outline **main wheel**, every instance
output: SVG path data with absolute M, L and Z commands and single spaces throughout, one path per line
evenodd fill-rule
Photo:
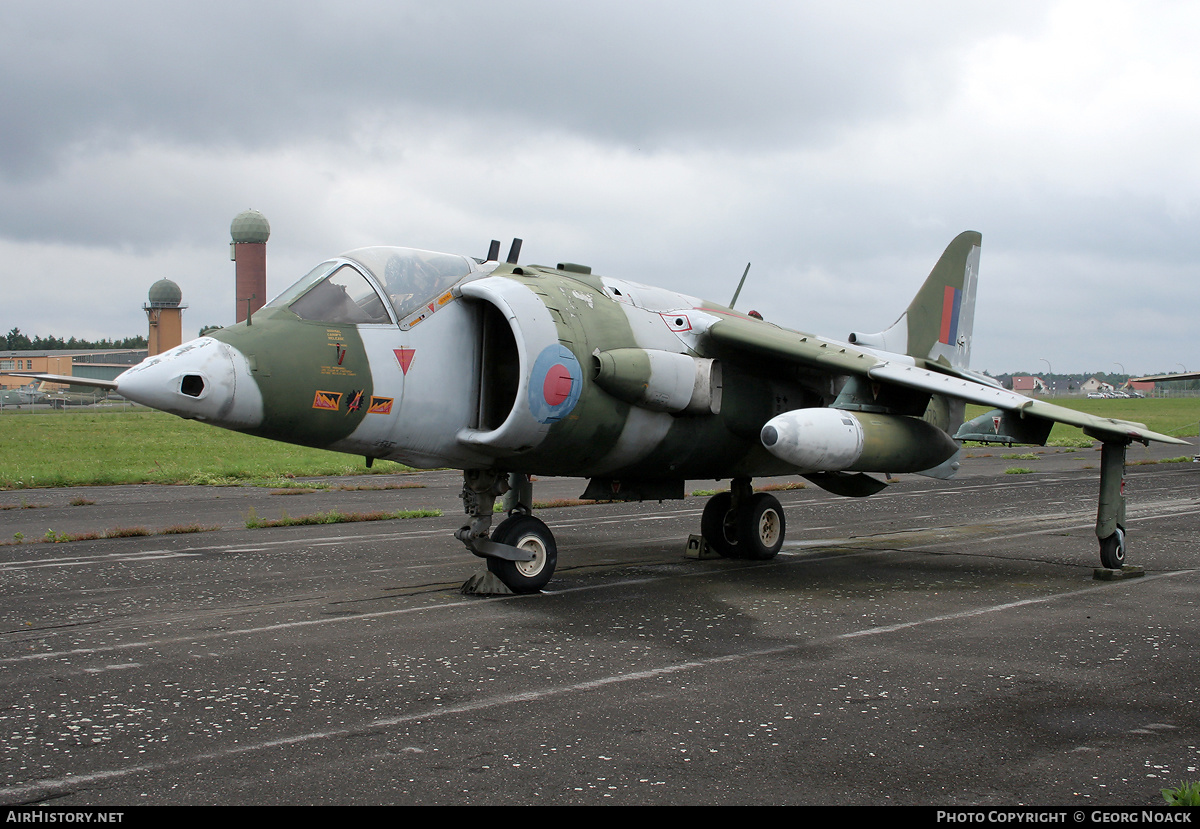
M 515 593 L 530 593 L 539 591 L 547 584 L 555 571 L 557 559 L 557 548 L 552 534 L 545 523 L 530 515 L 515 515 L 502 522 L 491 534 L 491 540 L 533 553 L 534 558 L 528 562 L 491 558 L 487 558 L 487 568 Z
M 731 510 L 732 502 L 732 494 L 727 491 L 716 494 L 709 499 L 702 513 L 701 532 L 704 539 L 722 557 L 736 557 L 738 544 L 735 517 Z
M 1100 540 L 1100 554 L 1102 566 L 1109 569 L 1118 570 L 1122 568 L 1125 560 L 1125 541 L 1123 528 L 1117 527 L 1114 533 Z
M 778 500 L 767 492 L 754 494 L 739 513 L 737 523 L 739 555 L 744 558 L 763 560 L 773 558 L 782 547 L 786 526 L 784 513 Z

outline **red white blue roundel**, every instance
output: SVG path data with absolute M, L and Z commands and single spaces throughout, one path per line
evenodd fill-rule
M 582 389 L 582 370 L 578 361 L 570 350 L 560 344 L 545 347 L 535 360 L 531 373 L 528 394 L 528 402 L 531 413 L 538 422 L 543 424 L 556 422 L 570 413 L 579 399 Z

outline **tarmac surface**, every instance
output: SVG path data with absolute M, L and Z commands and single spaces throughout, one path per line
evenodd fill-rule
M 975 449 L 954 482 L 907 475 L 872 499 L 842 499 L 812 487 L 777 492 L 789 519 L 785 549 L 771 562 L 684 558 L 685 540 L 698 531 L 704 496 L 663 503 L 562 506 L 537 512 L 556 532 L 560 567 L 544 594 L 514 597 L 466 596 L 458 588 L 483 565 L 450 535 L 462 521 L 459 474 L 443 472 L 326 480 L 328 486 L 418 485 L 400 489 L 269 490 L 264 488 L 129 486 L 0 492 L 0 539 L 24 539 L 0 548 L 0 803 L 103 807 L 145 804 L 843 804 L 1162 806 L 1160 788 L 1200 778 L 1200 547 L 1200 463 L 1143 463 L 1178 456 L 1180 446 L 1129 451 L 1129 562 L 1145 567 L 1144 577 L 1102 581 L 1094 532 L 1099 451 L 1039 449 L 1033 459 L 1003 458 L 1026 450 Z M 421 507 L 443 509 L 442 517 L 246 530 L 246 518 Z M 34 540 L 136 526 L 155 534 L 54 544 Z M 582 481 L 546 480 L 534 485 L 537 500 L 576 497 Z M 186 534 L 160 534 L 191 523 L 213 530 Z

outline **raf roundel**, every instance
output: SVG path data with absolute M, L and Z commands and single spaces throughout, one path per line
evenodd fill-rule
M 528 395 L 529 408 L 535 419 L 540 423 L 546 424 L 556 422 L 569 414 L 577 402 L 582 390 L 582 370 L 578 361 L 570 350 L 560 344 L 545 347 L 535 360 L 531 374 Z

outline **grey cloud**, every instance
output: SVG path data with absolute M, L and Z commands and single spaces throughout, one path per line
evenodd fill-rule
M 197 4 L 56 2 L 8 5 L 0 45 L 0 71 L 6 79 L 0 101 L 10 123 L 0 161 L 8 178 L 44 175 L 59 159 L 62 148 L 85 140 L 106 147 L 135 135 L 172 143 L 259 148 L 312 137 L 341 139 L 362 120 L 448 115 L 582 133 L 646 148 L 714 142 L 737 147 L 769 146 L 825 139 L 843 123 L 895 114 L 935 87 L 953 86 L 952 60 L 930 60 L 938 54 L 952 55 L 979 25 L 1010 26 L 1021 17 L 1010 12 L 964 12 L 953 2 L 911 9 L 895 4 L 863 4 L 860 12 L 831 11 L 826 3 L 366 3 L 211 3 Z

